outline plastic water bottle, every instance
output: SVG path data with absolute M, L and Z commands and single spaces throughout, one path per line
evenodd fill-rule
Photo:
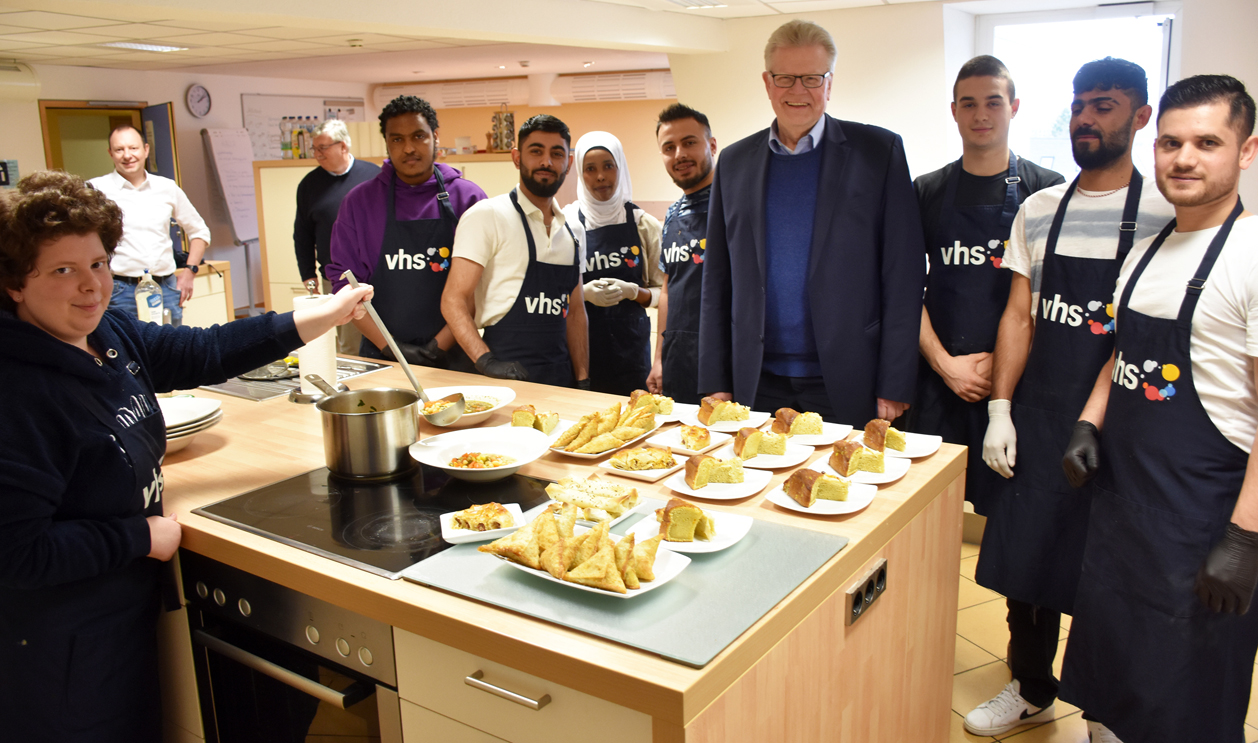
M 137 285 L 135 291 L 135 297 L 138 319 L 143 322 L 153 322 L 161 325 L 163 321 L 163 298 L 161 288 L 154 280 L 146 268 L 141 280 Z
M 292 131 L 293 127 L 292 122 L 289 117 L 283 117 L 280 124 L 281 134 L 281 153 L 282 159 L 293 159 L 292 144 Z

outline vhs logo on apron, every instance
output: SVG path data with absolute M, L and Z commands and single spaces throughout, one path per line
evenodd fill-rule
M 706 238 L 691 239 L 688 244 L 684 243 L 680 245 L 676 244 L 663 249 L 662 255 L 664 263 L 684 263 L 690 261 L 696 264 L 702 264 L 704 260 L 704 254 L 706 247 Z
M 397 252 L 383 255 L 388 270 L 423 270 L 430 267 L 435 273 L 449 269 L 450 248 L 446 247 L 428 247 L 427 252 L 427 258 L 421 254 L 410 254 L 400 247 Z
M 1167 401 L 1176 394 L 1173 382 L 1179 379 L 1181 372 L 1177 365 L 1169 363 L 1161 364 L 1155 360 L 1147 359 L 1140 364 L 1126 362 L 1120 350 L 1115 360 L 1112 375 L 1113 384 L 1132 390 L 1142 389 L 1146 399 L 1152 401 Z M 1160 374 L 1154 374 L 1160 368 Z M 1157 386 L 1164 383 L 1163 387 Z

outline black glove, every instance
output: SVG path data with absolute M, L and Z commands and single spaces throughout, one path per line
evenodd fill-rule
M 1090 422 L 1081 420 L 1076 422 L 1061 465 L 1069 482 L 1075 488 L 1081 488 L 1094 477 L 1099 467 L 1099 452 L 1098 429 Z
M 576 381 L 576 388 L 581 390 L 588 391 L 591 389 L 591 381 L 589 377 Z
M 440 348 L 435 337 L 422 346 L 410 343 L 398 342 L 397 344 L 407 362 L 411 364 L 440 368 L 448 368 L 448 353 Z M 397 361 L 390 347 L 386 345 L 382 352 L 383 359 L 391 361 Z
M 1194 590 L 1200 600 L 1216 612 L 1234 612 L 1242 616 L 1248 611 L 1255 587 L 1258 582 L 1258 532 L 1247 531 L 1233 523 L 1229 523 L 1225 535 L 1211 550 L 1197 575 Z
M 475 360 L 475 367 L 478 372 L 491 378 L 524 381 L 528 381 L 528 374 L 522 365 L 515 361 L 502 361 L 495 359 L 492 351 L 488 351 Z

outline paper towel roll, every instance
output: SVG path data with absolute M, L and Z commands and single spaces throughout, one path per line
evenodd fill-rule
M 333 328 L 300 348 L 297 352 L 299 360 L 299 372 L 301 380 L 301 393 L 309 395 L 323 394 L 305 378 L 307 374 L 317 374 L 331 385 L 337 385 L 336 342 L 336 330 Z M 330 299 L 330 295 L 315 295 L 293 297 L 294 310 L 314 307 Z

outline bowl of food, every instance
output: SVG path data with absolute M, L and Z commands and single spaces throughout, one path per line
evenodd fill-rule
M 548 452 L 549 436 L 534 429 L 518 427 L 470 431 L 457 431 L 432 437 L 417 442 L 410 447 L 411 456 L 421 463 L 441 469 L 455 478 L 472 482 L 492 482 L 512 475 L 523 466 L 538 459 Z
M 463 393 L 465 401 L 465 414 L 444 428 L 458 428 L 478 424 L 484 421 L 494 412 L 514 401 L 516 395 L 513 389 L 503 386 L 464 386 L 462 387 L 446 387 L 424 388 L 431 402 L 424 407 L 424 413 L 430 415 L 439 411 L 444 404 L 439 400 L 455 393 Z

